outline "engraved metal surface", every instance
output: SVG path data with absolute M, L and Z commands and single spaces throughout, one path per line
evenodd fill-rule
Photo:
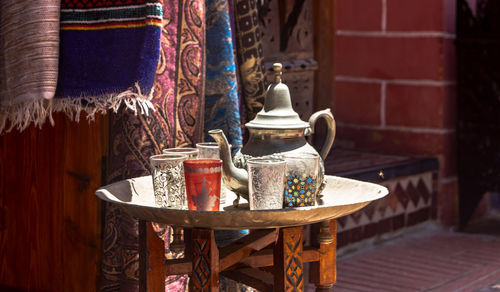
M 264 107 L 253 120 L 245 124 L 250 134 L 248 141 L 242 148 L 241 153 L 250 157 L 257 157 L 288 152 L 307 153 L 317 153 L 315 149 L 307 143 L 305 137 L 314 133 L 316 121 L 320 118 L 324 118 L 327 123 L 327 137 L 321 151 L 321 173 L 317 180 L 324 186 L 323 176 L 325 171 L 323 162 L 332 147 L 336 131 L 334 118 L 329 108 L 312 114 L 308 123 L 301 120 L 298 114 L 293 109 L 289 90 L 287 86 L 281 82 L 282 66 L 279 62 L 273 66 L 274 82 L 267 90 Z M 248 174 L 245 169 L 236 167 L 231 158 L 229 144 L 222 130 L 218 129 L 213 129 L 208 132 L 219 146 L 220 156 L 223 161 L 223 181 L 227 187 L 248 200 Z M 246 156 L 237 156 L 239 161 Z
M 227 189 L 228 199 L 225 205 L 221 205 L 221 211 L 202 211 L 180 210 L 160 208 L 155 205 L 151 176 L 145 176 L 121 181 L 102 187 L 96 191 L 96 195 L 103 200 L 120 205 L 128 212 L 137 218 L 144 220 L 163 223 L 185 227 L 212 228 L 217 229 L 246 229 L 271 228 L 303 225 L 341 217 L 359 210 L 374 200 L 380 199 L 388 194 L 388 190 L 384 187 L 376 184 L 332 176 L 326 176 L 326 186 L 322 193 L 324 205 L 319 206 L 272 210 L 249 210 L 247 204 L 242 204 L 237 208 L 231 205 L 236 195 Z

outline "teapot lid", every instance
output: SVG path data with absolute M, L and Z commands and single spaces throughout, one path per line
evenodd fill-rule
M 263 108 L 256 116 L 253 120 L 244 125 L 249 128 L 272 129 L 304 129 L 310 127 L 309 123 L 302 121 L 297 113 L 293 110 L 288 86 L 281 82 L 282 68 L 282 64 L 276 62 L 273 67 L 275 78 L 274 82 L 268 87 Z

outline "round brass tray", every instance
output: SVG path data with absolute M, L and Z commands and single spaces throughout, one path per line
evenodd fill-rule
M 139 219 L 178 226 L 217 229 L 255 229 L 297 226 L 309 224 L 344 216 L 359 210 L 373 201 L 381 198 L 388 194 L 388 190 L 384 187 L 376 184 L 332 176 L 326 176 L 327 184 L 321 195 L 325 204 L 317 206 L 270 210 L 248 210 L 248 204 L 240 204 L 238 208 L 231 205 L 237 195 L 227 190 L 226 204 L 220 207 L 222 211 L 203 211 L 181 210 L 155 207 L 151 175 L 121 181 L 102 187 L 96 191 L 96 196 L 103 200 L 121 205 L 128 213 Z

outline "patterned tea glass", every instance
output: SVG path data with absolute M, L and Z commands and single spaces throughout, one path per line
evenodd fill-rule
M 220 159 L 219 150 L 218 144 L 214 142 L 201 142 L 203 143 L 198 143 L 197 142 L 196 147 L 199 151 L 199 157 L 202 158 L 207 158 Z
M 197 159 L 199 156 L 199 149 L 190 147 L 182 147 L 180 148 L 169 148 L 163 149 L 163 153 L 166 154 L 183 154 L 187 156 L 189 160 L 190 159 Z
M 314 206 L 316 201 L 316 195 L 320 186 L 319 173 L 319 162 L 320 156 L 317 154 L 306 154 L 302 153 L 299 155 L 290 154 L 282 156 L 287 163 L 285 174 L 284 205 L 284 207 L 291 207 Z
M 284 178 L 286 166 L 286 162 L 282 159 L 266 158 L 254 158 L 248 160 L 247 164 L 249 176 L 249 200 L 250 210 L 269 209 L 279 209 L 283 208 Z
M 187 158 L 187 156 L 182 154 L 162 154 L 160 155 L 155 155 L 150 157 L 151 172 L 152 176 L 155 200 L 156 204 L 161 207 L 179 209 L 183 209 L 186 204 L 185 185 L 184 178 L 183 163 Z
M 194 159 L 183 161 L 186 186 L 186 192 L 189 210 L 218 211 L 220 203 L 221 176 L 222 164 L 221 159 Z

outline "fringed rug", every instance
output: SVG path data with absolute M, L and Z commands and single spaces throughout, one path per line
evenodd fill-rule
M 85 110 L 91 119 L 96 112 L 104 113 L 110 108 L 117 111 L 122 102 L 135 113 L 137 110 L 146 115 L 149 109 L 155 109 L 150 102 L 155 74 L 155 70 L 160 56 L 160 40 L 162 20 L 162 5 L 160 0 L 62 0 L 61 7 L 60 56 L 58 82 L 55 105 L 68 113 L 76 112 L 75 119 L 79 119 L 79 110 Z
M 50 114 L 47 109 L 50 104 L 49 100 L 54 97 L 57 82 L 59 49 L 59 22 L 60 0 L 40 0 L 36 1 L 28 0 L 0 0 L 0 7 L 0 134 L 4 131 L 9 131 L 15 128 L 23 130 L 33 122 L 36 126 L 41 126 Z
M 160 52 L 160 38 L 162 19 L 162 5 L 160 0 L 40 0 L 35 2 L 26 0 L 0 0 L 0 59 L 5 61 L 0 64 L 0 133 L 16 128 L 22 131 L 32 123 L 36 126 L 41 126 L 48 118 L 53 125 L 52 112 L 63 111 L 71 118 L 78 121 L 83 110 L 90 121 L 96 113 L 104 113 L 111 108 L 116 112 L 122 103 L 135 113 L 147 114 L 154 108 L 150 101 L 152 94 L 153 82 Z

